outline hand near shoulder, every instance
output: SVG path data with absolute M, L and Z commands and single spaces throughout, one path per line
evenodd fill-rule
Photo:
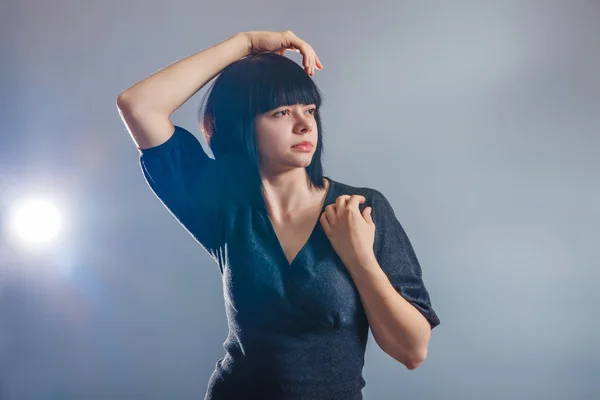
M 336 203 L 328 205 L 320 218 L 321 224 L 334 249 L 346 266 L 351 267 L 356 264 L 369 264 L 375 257 L 373 248 L 375 235 L 375 225 L 371 217 L 372 207 L 365 207 L 362 214 L 359 209 L 359 204 L 365 203 L 366 199 L 363 195 L 342 195 L 337 198 Z

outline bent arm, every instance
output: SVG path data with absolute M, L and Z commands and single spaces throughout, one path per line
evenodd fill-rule
M 141 150 L 157 146 L 167 141 L 175 130 L 168 117 L 172 114 L 228 65 L 249 54 L 249 42 L 245 33 L 239 33 L 222 42 L 174 63 L 142 80 L 120 94 L 117 99 L 117 106 L 120 115 L 137 147 Z

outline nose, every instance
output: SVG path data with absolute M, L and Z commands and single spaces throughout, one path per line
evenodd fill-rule
M 313 130 L 313 121 L 310 119 L 306 117 L 300 117 L 299 119 L 298 117 L 298 122 L 296 123 L 295 132 L 300 134 L 304 134 L 309 133 Z
M 300 131 L 300 133 L 310 133 L 312 130 L 312 124 L 311 126 L 310 122 L 304 122 Z

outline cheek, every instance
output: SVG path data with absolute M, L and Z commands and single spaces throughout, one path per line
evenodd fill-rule
M 267 147 L 267 144 L 269 140 L 268 134 L 265 132 L 257 129 L 255 133 L 255 142 L 258 150 L 261 152 Z
M 256 135 L 256 141 L 258 148 L 266 152 L 276 152 L 289 145 L 290 145 L 290 138 L 285 138 L 281 131 L 270 131 L 262 131 Z
M 272 159 L 277 156 L 277 154 L 281 153 L 281 148 L 282 144 L 280 139 L 279 141 L 278 138 L 273 135 L 269 135 L 268 133 L 263 132 L 256 136 L 256 142 L 258 154 L 261 159 Z

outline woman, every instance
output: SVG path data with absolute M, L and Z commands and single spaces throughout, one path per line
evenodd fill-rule
M 291 32 L 242 32 L 216 45 L 173 64 L 138 83 L 121 94 L 117 101 L 121 116 L 139 150 L 143 173 L 154 193 L 215 260 L 222 276 L 229 334 L 224 344 L 226 352 L 210 378 L 206 399 L 362 399 L 364 355 L 369 326 L 380 348 L 412 370 L 425 359 L 431 329 L 440 323 L 421 278 L 421 269 L 408 238 L 385 197 L 376 189 L 352 187 L 323 176 L 321 160 L 323 146 L 319 91 L 310 77 L 323 66 L 311 46 Z M 171 124 L 169 116 L 217 74 L 205 105 L 202 129 L 215 158 L 208 158 L 197 139 L 188 130 Z M 282 54 L 288 49 L 302 53 L 304 70 Z

